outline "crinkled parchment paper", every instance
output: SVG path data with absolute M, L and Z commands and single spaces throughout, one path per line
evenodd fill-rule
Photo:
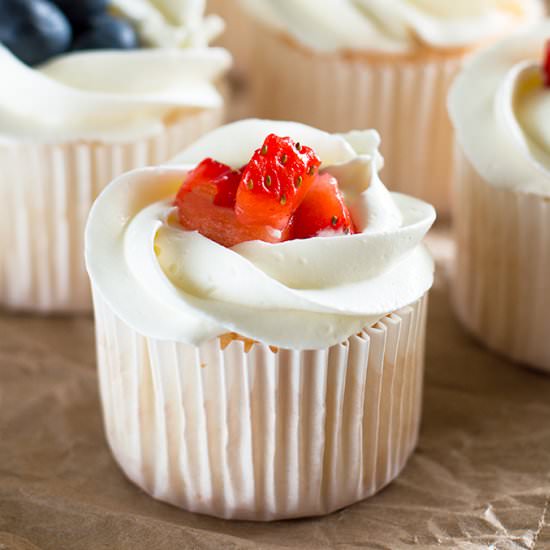
M 325 518 L 266 524 L 228 522 L 190 514 L 152 500 L 127 481 L 112 459 L 103 436 L 94 362 L 93 326 L 91 319 L 40 318 L 0 316 L 0 550 L 80 550 L 89 549 L 152 550 L 230 548 L 379 549 L 491 548 L 501 550 L 550 548 L 550 516 L 547 512 L 550 498 L 550 378 L 510 364 L 480 348 L 457 324 L 450 310 L 446 269 L 452 248 L 446 231 L 435 230 L 429 241 L 439 261 L 438 282 L 431 296 L 424 417 L 419 449 L 398 481 L 372 499 Z

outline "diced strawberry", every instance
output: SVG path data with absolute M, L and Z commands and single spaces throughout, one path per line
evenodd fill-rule
M 229 166 L 216 161 L 208 157 L 200 163 L 196 168 L 189 173 L 180 192 L 186 186 L 192 186 L 199 182 L 208 182 L 214 185 L 216 190 L 213 201 L 215 205 L 233 208 L 235 204 L 236 194 L 241 176 L 241 171 L 234 170 Z
M 293 217 L 291 235 L 292 239 L 305 239 L 321 235 L 325 236 L 355 233 L 354 227 L 350 214 L 338 185 L 336 178 L 327 173 L 316 177 L 312 187 Z
M 266 225 L 281 230 L 286 228 L 292 215 L 300 205 L 311 187 L 321 162 L 312 149 L 297 143 L 288 137 L 279 137 L 271 133 L 265 140 L 262 147 L 255 152 L 250 162 L 244 169 L 241 181 L 238 188 L 235 208 L 238 219 L 244 224 Z
M 544 78 L 544 82 L 546 87 L 550 87 L 550 40 L 548 40 L 546 44 L 544 61 L 543 64 Z
M 234 171 L 228 166 L 217 162 L 211 159 L 206 159 L 188 174 L 175 199 L 175 205 L 177 206 L 180 224 L 188 230 L 197 230 L 203 235 L 224 246 L 231 247 L 244 241 L 257 240 L 273 243 L 279 242 L 289 237 L 286 232 L 277 231 L 267 226 L 255 225 L 245 225 L 238 220 L 234 210 L 235 196 L 241 178 L 240 171 Z

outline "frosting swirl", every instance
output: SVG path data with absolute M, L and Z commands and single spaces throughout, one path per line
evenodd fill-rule
M 65 54 L 37 68 L 31 68 L 22 63 L 0 44 L 0 73 L 9 86 L 0 86 L 0 140 L 25 139 L 52 141 L 79 139 L 97 139 L 114 142 L 145 137 L 159 133 L 170 118 L 193 110 L 222 107 L 223 100 L 216 87 L 216 82 L 231 64 L 231 57 L 224 49 L 206 47 L 224 24 L 216 17 L 203 17 L 204 3 L 199 0 L 155 0 L 115 0 L 120 12 L 127 5 L 128 18 L 134 21 L 143 39 L 154 48 L 126 51 L 103 50 Z
M 357 132 L 344 136 L 331 135 L 300 124 L 247 120 L 223 127 L 206 136 L 182 154 L 173 166 L 138 170 L 115 180 L 102 194 L 92 209 L 86 231 L 86 262 L 93 286 L 124 320 L 140 332 L 156 338 L 180 341 L 196 345 L 229 331 L 279 347 L 299 349 L 319 349 L 342 341 L 388 314 L 417 300 L 431 287 L 433 280 L 433 262 L 420 242 L 436 218 L 433 208 L 419 200 L 388 192 L 377 176 L 383 162 L 378 152 L 379 138 L 375 131 Z M 173 198 L 187 172 L 207 156 L 236 167 L 248 161 L 253 150 L 271 132 L 290 136 L 312 147 L 323 161 L 322 167 L 338 178 L 359 233 L 347 236 L 323 237 L 272 244 L 256 241 L 242 243 L 230 249 L 221 246 L 196 232 L 185 231 L 172 221 Z
M 111 0 L 112 9 L 131 21 L 136 28 L 143 42 L 150 47 L 205 47 L 223 31 L 224 23 L 218 16 L 212 15 L 204 16 L 206 0 Z
M 326 51 L 351 50 L 399 53 L 408 53 L 424 46 L 437 50 L 469 48 L 500 34 L 522 22 L 532 20 L 544 13 L 542 3 L 538 0 L 327 0 L 321 2 L 314 0 L 240 0 L 246 9 L 265 24 L 289 33 L 299 42 L 315 50 Z
M 449 111 L 455 127 L 457 138 L 466 156 L 483 178 L 493 185 L 550 197 L 550 88 L 545 87 L 540 62 L 545 42 L 550 38 L 550 21 L 545 21 L 507 39 L 472 58 L 454 83 L 449 98 Z

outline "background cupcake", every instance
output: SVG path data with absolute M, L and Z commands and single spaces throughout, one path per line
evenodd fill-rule
M 243 83 L 244 79 L 247 75 L 251 67 L 251 60 L 254 50 L 254 40 L 255 36 L 252 28 L 253 24 L 249 18 L 244 15 L 240 4 L 240 0 L 207 0 L 207 9 L 209 13 L 219 15 L 223 20 L 225 24 L 224 32 L 216 39 L 215 44 L 225 48 L 231 52 L 234 61 L 233 68 L 236 75 L 240 83 Z
M 142 169 L 118 178 L 101 195 L 92 209 L 86 232 L 86 260 L 94 291 L 99 374 L 107 437 L 115 457 L 128 477 L 154 497 L 196 512 L 228 518 L 267 520 L 325 514 L 372 495 L 398 475 L 417 443 L 423 370 L 426 297 L 433 280 L 433 262 L 420 242 L 436 217 L 432 207 L 418 200 L 388 193 L 379 179 L 378 135 L 373 131 L 334 136 L 297 124 L 250 120 L 223 127 L 200 140 L 178 159 L 187 165 Z M 327 217 L 311 238 L 284 239 L 318 223 L 321 209 L 303 210 L 324 186 L 329 173 L 338 178 L 338 193 L 331 182 L 329 205 L 347 215 Z M 220 245 L 240 231 L 264 232 L 265 239 L 282 242 L 243 241 L 230 248 Z M 271 132 L 294 139 L 279 163 L 275 162 Z M 272 213 L 286 215 L 299 193 L 307 193 L 282 231 Z M 270 226 L 241 222 L 244 215 L 270 216 Z M 286 175 L 299 182 L 294 194 L 280 194 Z M 233 178 L 237 178 L 235 210 L 228 204 Z M 320 176 L 310 155 L 310 146 L 322 161 Z M 257 167 L 276 167 L 261 180 Z M 298 170 L 305 155 L 314 165 Z
M 254 54 L 252 71 L 256 112 L 261 116 L 301 121 L 331 131 L 345 131 L 357 127 L 374 127 L 385 137 L 381 150 L 387 162 L 383 178 L 391 188 L 418 196 L 435 205 L 441 215 L 449 212 L 454 140 L 444 104 L 449 85 L 466 55 L 524 23 L 540 16 L 544 5 L 538 0 L 426 0 L 400 0 L 389 2 L 370 0 L 333 0 L 320 3 L 313 0 L 242 0 L 243 8 L 255 20 Z
M 457 255 L 454 278 L 454 299 L 456 311 L 466 327 L 491 348 L 516 360 L 538 368 L 550 370 L 550 252 L 550 75 L 550 21 L 544 21 L 473 57 L 453 86 L 449 100 L 450 112 L 462 152 L 462 160 L 457 172 L 456 227 Z
M 9 8 L 0 30 L 0 68 L 3 83 L 0 90 L 0 304 L 14 309 L 45 312 L 84 311 L 91 309 L 90 294 L 82 256 L 84 224 L 91 204 L 99 192 L 113 177 L 131 168 L 162 162 L 203 133 L 219 124 L 223 113 L 223 100 L 216 85 L 230 64 L 229 54 L 223 50 L 204 47 L 220 25 L 217 18 L 202 20 L 202 9 L 189 2 L 190 28 L 185 21 L 171 22 L 159 4 L 133 0 L 128 11 L 121 0 L 116 2 L 118 13 L 126 16 L 118 19 L 106 12 L 107 2 L 89 2 L 75 3 L 58 1 L 59 7 L 45 0 L 20 2 L 15 0 L 2 3 Z

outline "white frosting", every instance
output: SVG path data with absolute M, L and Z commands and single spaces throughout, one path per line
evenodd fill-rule
M 61 57 L 38 69 L 33 69 L 23 64 L 0 44 L 0 71 L 4 82 L 10 82 L 9 86 L 0 86 L 0 140 L 29 138 L 35 140 L 55 141 L 75 139 L 97 139 L 114 141 L 147 136 L 162 131 L 165 116 L 176 110 L 220 107 L 224 101 L 215 86 L 216 81 L 231 65 L 230 55 L 224 50 L 215 48 L 180 50 L 148 49 L 132 51 L 99 51 L 69 54 Z
M 322 0 L 240 0 L 246 9 L 265 24 L 290 33 L 296 40 L 313 49 L 324 51 L 351 50 L 366 50 L 405 53 L 415 49 L 420 43 L 436 49 L 461 48 L 475 45 L 500 34 L 519 23 L 535 19 L 544 12 L 541 0 Z
M 382 164 L 377 148 L 379 139 L 375 131 L 355 132 L 348 136 L 331 135 L 300 124 L 247 120 L 223 127 L 206 136 L 185 152 L 176 162 L 186 164 L 139 170 L 118 178 L 102 194 L 92 209 L 86 231 L 86 262 L 93 285 L 120 317 L 140 332 L 155 338 L 179 341 L 197 345 L 211 338 L 230 332 L 284 348 L 317 349 L 342 341 L 388 314 L 417 300 L 431 287 L 433 280 L 433 262 L 420 242 L 436 218 L 433 208 L 419 200 L 388 192 L 377 176 Z M 270 132 L 290 136 L 314 149 L 323 161 L 322 168 L 337 176 L 360 234 L 345 236 L 323 237 L 272 244 L 256 241 L 242 243 L 228 250 L 196 232 L 186 231 L 173 222 L 173 198 L 188 171 L 207 156 L 237 167 L 248 161 L 252 153 Z
M 224 25 L 217 17 L 204 17 L 204 0 L 115 0 L 116 9 L 135 23 L 144 41 L 154 48 L 125 51 L 109 51 L 103 50 L 63 55 L 40 67 L 33 69 L 22 63 L 0 44 L 0 121 L 0 141 L 27 139 L 55 142 L 78 139 L 95 139 L 110 142 L 132 140 L 160 133 L 164 128 L 166 118 L 175 112 L 184 114 L 186 110 L 220 108 L 224 102 L 216 87 L 217 81 L 231 64 L 230 55 L 223 49 L 206 47 Z
M 224 23 L 218 16 L 212 15 L 204 16 L 205 6 L 205 0 L 111 0 L 112 9 L 132 22 L 136 28 L 143 42 L 147 45 L 153 47 L 173 48 L 186 47 L 205 47 L 223 31 Z
M 484 179 L 494 185 L 550 197 L 550 89 L 544 86 L 541 64 L 545 43 L 550 37 L 550 19 L 507 39 L 472 58 L 454 83 L 449 98 L 449 111 L 456 130 L 457 138 L 469 160 Z

